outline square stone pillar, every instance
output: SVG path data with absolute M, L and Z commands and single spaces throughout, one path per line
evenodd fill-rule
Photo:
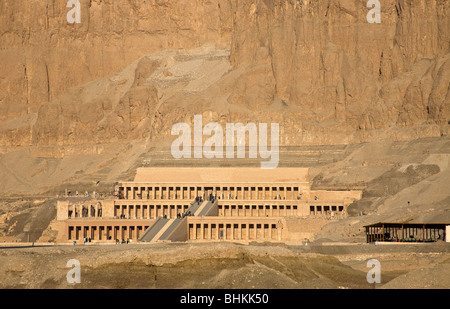
M 195 222 L 193 225 L 193 239 L 195 240 L 199 239 L 197 237 L 197 225 Z
M 145 185 L 144 190 L 141 190 L 141 199 L 146 200 L 148 199 L 148 187 L 146 186 Z
M 57 220 L 64 220 L 68 219 L 69 201 L 57 201 L 57 217 L 56 215 Z M 75 211 L 73 211 L 73 216 L 75 213 Z

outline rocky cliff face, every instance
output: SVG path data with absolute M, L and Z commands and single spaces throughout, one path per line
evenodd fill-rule
M 32 138 L 36 117 L 46 122 L 60 121 L 61 117 L 46 113 L 51 110 L 64 108 L 56 103 L 68 98 L 66 91 L 94 80 L 114 74 L 143 56 L 166 49 L 191 48 L 213 41 L 219 46 L 229 45 L 231 32 L 230 6 L 227 1 L 180 1 L 160 0 L 146 1 L 126 0 L 114 1 L 92 0 L 80 0 L 81 8 L 81 23 L 70 24 L 67 20 L 67 15 L 71 9 L 66 7 L 68 1 L 47 0 L 43 1 L 27 1 L 5 0 L 0 2 L 0 107 L 1 133 L 0 142 L 2 146 L 22 146 L 49 142 L 48 140 L 38 141 Z M 52 107 L 40 108 L 49 102 Z M 78 111 L 83 115 L 78 107 L 74 107 Z M 67 139 L 61 135 L 59 139 Z
M 194 114 L 202 112 L 205 121 L 230 122 L 279 122 L 281 145 L 360 143 L 381 138 L 401 140 L 446 135 L 450 132 L 450 79 L 449 0 L 382 1 L 380 25 L 368 23 L 366 1 L 348 0 L 331 1 L 285 0 L 229 1 L 225 0 L 205 1 L 133 0 L 111 1 L 89 0 L 81 1 L 81 24 L 69 24 L 66 19 L 67 9 L 65 1 L 29 1 L 5 0 L 0 3 L 0 121 L 0 142 L 4 152 L 23 147 L 94 145 L 113 142 L 142 141 L 167 141 L 171 126 L 178 121 L 191 122 Z
M 347 137 L 353 133 L 357 141 L 365 131 L 393 127 L 409 127 L 427 124 L 438 124 L 447 133 L 450 103 L 449 90 L 450 75 L 449 66 L 449 1 L 382 1 L 381 24 L 369 24 L 366 19 L 367 12 L 366 1 L 270 1 L 240 2 L 234 6 L 235 15 L 231 57 L 234 67 L 247 66 L 251 68 L 231 97 L 231 101 L 248 105 L 268 106 L 276 99 L 281 99 L 286 105 L 298 107 L 298 120 L 303 121 L 303 132 L 314 132 L 323 130 L 333 136 L 336 131 L 344 133 Z M 340 138 L 342 142 L 353 142 L 352 138 Z M 427 134 L 440 134 L 431 130 Z M 309 137 L 303 136 L 305 142 Z
M 280 123 L 280 150 L 280 166 L 309 166 L 312 185 L 330 189 L 364 189 L 364 199 L 350 208 L 356 215 L 368 213 L 357 220 L 353 217 L 323 230 L 323 238 L 358 235 L 363 225 L 380 221 L 439 221 L 446 218 L 449 209 L 450 105 L 450 0 L 381 0 L 381 23 L 368 23 L 366 16 L 369 11 L 364 0 L 81 0 L 81 24 L 68 24 L 66 0 L 0 0 L 0 180 L 1 196 L 58 195 L 66 189 L 83 192 L 95 190 L 109 195 L 115 181 L 133 179 L 137 166 L 192 166 L 200 161 L 176 161 L 170 154 L 171 128 L 177 121 L 192 124 L 194 115 L 202 114 L 204 124 L 213 121 L 224 125 L 229 122 Z M 0 205 L 0 214 L 7 218 L 17 210 L 17 233 L 23 233 L 28 226 L 42 230 L 51 218 L 50 202 L 29 209 L 18 202 Z M 211 165 L 251 165 L 257 161 L 246 159 L 229 162 L 210 160 Z

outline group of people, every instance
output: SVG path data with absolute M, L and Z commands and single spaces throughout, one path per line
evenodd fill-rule
M 186 212 L 182 214 L 179 213 L 177 214 L 177 218 L 181 219 L 186 217 L 188 216 L 192 216 L 194 215 L 190 212 L 192 211 L 187 211 L 189 212 Z
M 195 203 L 197 203 L 199 205 L 204 202 L 204 198 L 203 196 L 199 196 L 195 198 Z M 207 200 L 212 202 L 213 204 L 217 197 L 218 196 L 211 194 L 213 193 L 210 193 L 208 198 Z
M 125 241 L 123 238 L 121 242 L 120 241 L 117 237 L 116 242 L 116 244 L 121 244 L 119 243 L 126 244 L 127 244 L 131 242 L 131 238 L 130 240 L 129 238 Z
M 278 195 L 278 197 L 276 196 L 275 195 L 274 200 L 278 200 L 277 199 L 281 200 L 281 199 L 285 200 L 285 197 L 282 198 L 281 195 Z
M 91 237 L 84 237 L 83 242 L 84 244 L 89 243 L 91 243 L 92 240 Z M 76 245 L 77 241 L 75 240 L 74 239 L 73 244 Z

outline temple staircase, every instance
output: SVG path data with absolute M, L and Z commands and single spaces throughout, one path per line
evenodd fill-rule
M 191 204 L 192 206 L 188 209 L 186 214 L 181 217 L 169 219 L 167 218 L 158 218 L 145 232 L 139 240 L 143 242 L 154 242 L 166 240 L 175 241 L 185 241 L 187 238 L 187 216 L 218 216 L 218 199 L 206 200 L 201 203 L 195 202 Z

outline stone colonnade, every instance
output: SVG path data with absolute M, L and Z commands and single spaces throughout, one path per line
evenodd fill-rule
M 115 194 L 118 199 L 135 200 L 193 200 L 199 196 L 207 197 L 210 193 L 219 199 L 232 200 L 296 200 L 301 199 L 303 192 L 309 190 L 309 183 L 276 185 L 264 183 L 256 184 L 213 184 L 209 185 L 199 184 L 192 184 L 188 186 L 184 184 L 159 184 L 137 183 L 123 183 L 115 188 Z
M 114 222 L 85 222 L 81 221 L 77 222 L 71 222 L 67 227 L 68 241 L 81 241 L 88 237 L 92 240 L 96 241 L 117 240 L 115 239 L 124 240 L 131 239 L 136 242 L 143 234 L 147 228 L 151 225 L 149 221 L 130 221 L 118 222 L 117 220 Z
M 267 220 L 215 220 L 209 220 L 190 218 L 188 222 L 188 238 L 191 240 L 237 240 L 241 241 L 264 240 L 280 241 L 282 238 L 282 222 L 273 219 Z
M 90 202 L 92 203 L 84 204 L 86 203 L 81 203 L 67 204 L 67 217 L 70 218 L 99 218 L 103 216 L 103 207 L 101 203 L 99 202 Z
M 114 204 L 114 211 L 113 215 L 115 218 L 138 219 L 154 219 L 159 217 L 174 218 L 186 212 L 191 205 L 187 203 L 183 204 L 162 204 L 164 203 L 156 204 L 136 204 L 121 203 L 120 201 L 116 200 Z

